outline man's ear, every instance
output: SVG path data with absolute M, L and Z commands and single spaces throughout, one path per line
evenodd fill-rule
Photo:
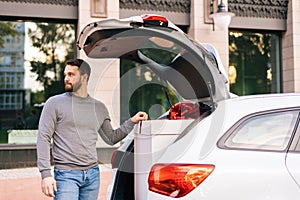
M 83 80 L 87 80 L 85 81 L 88 82 L 88 74 L 84 74 L 81 76 L 85 79 Z

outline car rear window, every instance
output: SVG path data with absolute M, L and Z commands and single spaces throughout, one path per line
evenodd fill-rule
M 282 151 L 287 149 L 290 139 L 293 135 L 299 112 L 297 111 L 284 111 L 286 112 L 281 112 L 265 114 L 252 117 L 248 118 L 243 122 L 239 123 L 234 130 L 224 142 L 224 147 L 229 148 L 248 149 L 259 150 L 263 150 Z

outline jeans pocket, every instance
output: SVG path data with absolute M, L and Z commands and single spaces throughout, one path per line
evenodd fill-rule
M 63 170 L 55 168 L 54 169 L 54 176 L 56 179 L 60 177 L 65 177 L 72 176 L 73 172 L 72 174 L 72 170 Z
M 98 165 L 90 169 L 91 174 L 99 174 L 100 170 Z

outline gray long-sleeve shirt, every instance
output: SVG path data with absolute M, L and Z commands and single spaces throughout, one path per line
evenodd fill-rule
M 123 139 L 133 129 L 134 124 L 130 119 L 124 122 L 118 129 L 114 130 L 111 125 L 108 111 L 105 105 L 101 102 L 91 97 L 84 98 L 78 97 L 67 92 L 63 94 L 57 95 L 48 99 L 44 106 L 39 123 L 39 128 L 37 142 L 38 166 L 39 169 L 43 178 L 51 176 L 50 149 L 51 142 L 53 139 L 52 153 L 55 167 L 65 170 L 71 170 L 73 169 L 84 170 L 97 165 L 97 160 L 96 144 L 99 133 L 104 140 L 104 141 L 111 145 L 116 143 Z

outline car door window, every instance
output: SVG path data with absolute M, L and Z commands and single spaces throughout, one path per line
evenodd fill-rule
M 234 148 L 250 149 L 261 150 L 269 150 L 282 151 L 286 149 L 294 130 L 298 115 L 298 111 L 286 111 L 284 112 L 280 112 L 268 114 L 260 115 L 248 118 L 248 119 L 238 125 L 229 137 L 225 141 L 225 147 Z

